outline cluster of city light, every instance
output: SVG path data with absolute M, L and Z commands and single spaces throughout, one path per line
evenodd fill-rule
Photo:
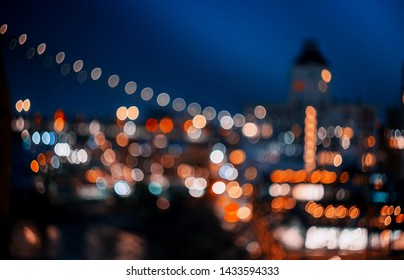
M 231 117 L 229 113 L 224 110 L 218 113 L 216 109 L 210 106 L 203 108 L 197 102 L 190 102 L 188 106 L 186 101 L 182 98 L 177 98 L 173 99 L 168 93 L 162 92 L 156 96 L 156 101 L 159 106 L 166 107 L 171 103 L 174 110 L 178 112 L 187 111 L 189 115 L 194 117 L 199 114 L 204 116 L 207 122 L 214 120 L 217 116 L 220 124 L 224 129 L 230 129 L 233 127 L 243 127 L 246 119 L 243 115 L 238 113 Z M 101 78 L 103 72 L 102 68 L 98 67 L 93 68 L 89 73 L 84 69 L 85 64 L 82 59 L 78 59 L 72 63 L 65 62 L 66 53 L 62 51 L 56 54 L 54 58 L 55 63 L 61 66 L 60 71 L 63 76 L 67 76 L 72 71 L 77 74 L 77 78 L 80 83 L 86 82 L 88 75 L 95 81 Z M 27 56 L 31 60 L 35 54 L 42 55 L 46 52 L 47 46 L 45 43 L 41 43 L 35 48 L 28 49 Z M 117 88 L 121 82 L 120 76 L 116 74 L 111 74 L 107 79 L 107 83 L 110 88 Z M 153 88 L 146 87 L 141 90 L 140 95 L 144 101 L 151 101 L 154 96 Z M 13 39 L 10 44 L 10 49 L 14 49 L 18 44 L 22 45 L 26 44 L 28 38 L 27 34 L 21 34 L 17 40 Z M 245 136 L 251 138 L 257 135 L 257 128 L 255 124 L 251 123 L 244 128 Z M 124 86 L 124 91 L 129 95 L 134 94 L 137 90 L 137 83 L 133 81 L 129 81 Z M 266 109 L 261 105 L 257 105 L 254 110 L 254 114 L 257 119 L 264 119 L 266 115 Z M 1 27 L 2 35 L 6 33 L 8 29 L 8 25 L 4 23 Z M 53 62 L 50 55 L 45 59 L 49 65 Z M 199 121 L 203 121 L 199 116 Z M 192 138 L 198 138 L 194 136 Z
M 320 218 L 324 217 L 328 219 L 343 219 L 347 218 L 354 219 L 358 218 L 360 215 L 360 210 L 357 206 L 352 206 L 348 208 L 342 204 L 337 206 L 331 205 L 324 206 L 320 204 L 313 201 L 308 201 L 305 206 L 305 211 L 315 218 Z
M 217 199 L 216 204 L 217 208 L 219 209 L 222 214 L 225 221 L 229 223 L 235 223 L 240 221 L 242 222 L 246 222 L 250 221 L 253 215 L 252 210 L 252 205 L 247 203 L 248 204 L 240 205 L 234 201 L 230 198 L 225 196 L 222 196 Z
M 350 142 L 354 135 L 354 130 L 350 127 L 333 126 L 329 126 L 328 128 L 323 127 L 319 127 L 317 131 L 317 137 L 318 141 L 322 144 L 322 146 L 326 148 L 330 147 L 333 138 L 339 139 L 339 143 L 342 148 L 346 150 L 350 147 Z M 373 145 L 373 146 L 369 146 L 367 147 L 372 147 L 376 144 L 371 140 L 375 140 L 373 136 L 372 135 L 373 138 L 370 137 L 365 140 L 369 141 L 369 145 Z
M 38 145 L 41 143 L 45 145 L 53 145 L 56 143 L 57 139 L 57 138 L 54 132 L 50 131 L 51 132 L 45 131 L 41 133 L 40 133 L 37 131 L 35 131 L 32 135 L 32 143 L 36 144 L 34 145 Z
M 404 214 L 401 213 L 401 206 L 385 205 L 380 209 L 380 211 L 378 220 L 379 226 L 388 226 L 395 220 L 396 224 L 400 224 L 404 222 Z
M 338 176 L 335 171 L 319 170 L 308 171 L 303 169 L 295 171 L 290 169 L 285 170 L 275 170 L 271 173 L 270 178 L 273 183 L 303 183 L 305 182 L 315 184 L 319 183 L 324 184 L 330 184 L 334 183 L 338 178 Z M 341 183 L 346 183 L 349 177 L 349 176 L 346 172 L 342 172 L 339 177 Z
M 277 212 L 286 210 L 290 210 L 296 207 L 296 199 L 295 199 L 291 197 L 282 196 L 274 198 L 271 202 L 271 207 L 273 211 Z
M 391 129 L 387 131 L 385 135 L 387 139 L 387 142 L 389 146 L 391 149 L 402 150 L 404 149 L 404 130 L 395 129 Z
M 321 72 L 321 78 L 322 78 L 318 83 L 318 89 L 323 93 L 327 92 L 328 88 L 328 85 L 331 81 L 332 77 L 331 72 L 327 69 L 323 69 Z
M 139 110 L 137 106 L 131 106 L 128 108 L 124 106 L 122 106 L 118 108 L 116 112 L 116 115 L 119 120 L 123 121 L 127 119 L 131 120 L 135 120 L 138 118 L 139 114 Z
M 243 149 L 228 149 L 222 142 L 214 145 L 209 155 L 210 162 L 209 169 L 190 165 L 184 163 L 177 165 L 175 159 L 182 151 L 171 152 L 168 135 L 174 131 L 174 120 L 168 116 L 161 119 L 149 118 L 142 129 L 132 122 L 139 118 L 139 109 L 135 106 L 128 107 L 122 106 L 115 111 L 118 121 L 113 134 L 101 130 L 100 124 L 94 121 L 90 124 L 89 129 L 96 147 L 102 151 L 100 159 L 105 168 L 111 173 L 97 169 L 88 169 L 85 178 L 100 190 L 111 189 L 119 196 L 126 197 L 132 194 L 136 183 L 144 180 L 145 174 L 140 167 L 129 168 L 133 161 L 138 165 L 139 157 L 147 158 L 150 162 L 150 179 L 147 186 L 151 193 L 157 196 L 156 206 L 163 211 L 170 207 L 170 201 L 163 195 L 170 184 L 167 176 L 163 175 L 165 168 L 174 168 L 191 196 L 198 198 L 203 196 L 210 188 L 213 194 L 218 195 L 217 203 L 220 207 L 226 222 L 250 221 L 253 214 L 253 206 L 245 201 L 254 191 L 254 186 L 250 183 L 241 184 L 240 167 L 245 163 L 247 155 Z M 338 178 L 337 173 L 324 170 L 316 170 L 316 165 L 332 165 L 337 168 L 343 163 L 342 156 L 339 152 L 322 151 L 317 154 L 317 145 L 321 144 L 326 148 L 330 146 L 332 137 L 338 139 L 343 149 L 348 149 L 354 133 L 352 128 L 335 126 L 317 128 L 316 109 L 308 105 L 306 112 L 304 135 L 304 155 L 305 169 L 296 171 L 290 170 L 276 170 L 270 174 L 273 183 L 268 190 L 272 197 L 271 208 L 275 211 L 289 210 L 294 208 L 298 200 L 309 201 L 306 205 L 306 211 L 315 218 L 342 219 L 348 217 L 355 220 L 360 214 L 359 208 L 355 206 L 348 208 L 342 205 L 323 205 L 315 203 L 324 197 L 324 184 L 331 184 L 335 182 L 346 183 L 349 179 L 348 173 L 343 171 Z M 182 98 L 174 98 L 164 92 L 156 95 L 155 100 L 160 107 L 166 107 L 170 105 L 175 112 L 185 112 L 191 117 L 181 124 L 187 140 L 191 142 L 199 142 L 209 139 L 208 124 L 216 118 L 219 125 L 219 135 L 228 137 L 228 143 L 231 143 L 230 136 L 237 129 L 252 143 L 257 143 L 260 137 L 267 139 L 273 135 L 272 123 L 261 121 L 266 119 L 267 112 L 264 106 L 258 105 L 247 115 L 237 114 L 233 116 L 226 110 L 217 112 L 215 108 L 209 106 L 205 108 L 195 102 L 189 104 Z M 15 125 L 21 133 L 24 143 L 31 141 L 35 144 L 55 145 L 53 153 L 41 154 L 30 163 L 33 172 L 46 171 L 47 164 L 57 169 L 62 161 L 74 164 L 89 163 L 91 151 L 84 149 L 75 149 L 71 143 L 60 141 L 59 134 L 67 129 L 65 115 L 54 116 L 54 131 L 36 132 L 31 135 L 25 128 L 26 124 L 22 118 L 15 121 Z M 60 51 L 55 57 L 56 63 L 61 65 L 61 75 L 68 75 L 71 69 L 75 72 L 80 83 L 84 82 L 87 78 L 83 60 L 76 60 L 72 65 L 64 63 L 66 54 Z M 396 130 L 390 130 L 388 139 L 390 147 L 396 149 L 404 149 L 404 132 Z M 354 239 L 348 236 L 363 236 L 362 228 L 352 232 L 348 230 L 336 231 L 341 241 L 341 249 L 352 249 L 352 242 L 342 242 L 347 239 Z M 131 143 L 135 133 L 142 130 L 153 134 L 150 143 Z M 325 69 L 321 73 L 321 80 L 318 85 L 320 91 L 326 92 L 332 77 L 329 70 Z M 35 54 L 43 55 L 48 47 L 42 42 L 35 48 L 30 48 L 27 52 L 27 56 L 30 60 Z M 293 143 L 298 134 L 293 129 L 282 134 L 282 142 L 289 146 Z M 31 105 L 29 99 L 17 101 L 15 107 L 17 112 L 28 111 Z M 373 153 L 368 152 L 363 155 L 362 161 L 364 166 L 374 166 L 376 159 Z M 145 101 L 153 100 L 154 92 L 152 88 L 147 87 L 140 91 L 140 97 Z M 126 159 L 122 159 L 110 140 L 112 134 L 118 147 L 127 147 L 128 155 Z M 107 81 L 109 88 L 117 88 L 121 83 L 119 75 L 115 74 L 108 77 Z M 244 179 L 251 181 L 257 178 L 257 167 L 250 167 L 245 170 Z M 124 85 L 125 92 L 130 95 L 136 93 L 137 85 L 133 80 Z M 90 76 L 93 81 L 100 79 L 103 72 L 99 66 L 91 70 Z M 10 48 L 25 44 L 28 36 L 24 34 L 10 44 Z M 392 222 L 393 214 L 381 214 L 379 219 L 386 226 Z M 152 157 L 155 148 L 170 150 L 158 158 L 156 163 Z M 365 148 L 375 147 L 375 136 L 370 136 L 364 139 Z M 397 223 L 404 223 L 404 214 L 396 214 L 397 206 L 393 212 Z M 311 240 L 313 232 L 320 230 L 312 228 L 307 233 L 307 239 Z M 0 28 L 0 34 L 6 33 L 8 26 L 3 24 Z M 317 247 L 311 245 L 305 241 L 308 249 Z M 211 176 L 216 177 L 213 182 L 209 182 Z M 249 244 L 253 252 L 257 248 Z M 126 160 L 126 164 L 118 163 Z
M 349 228 L 341 229 L 335 228 L 315 227 L 316 226 L 308 228 L 306 235 L 305 246 L 308 249 L 321 249 L 336 250 L 336 249 L 352 251 L 361 251 L 366 249 L 368 244 L 368 233 L 366 229 L 362 228 Z
M 317 113 L 315 108 L 311 106 L 307 106 L 305 113 L 306 113 L 305 122 L 304 155 L 305 170 L 311 171 L 316 168 L 316 161 L 315 163 L 317 144 L 316 146 L 317 123 Z
M 317 161 L 318 165 L 331 165 L 337 167 L 338 167 L 342 164 L 343 160 L 341 154 L 337 152 L 324 151 L 320 151 L 317 155 Z
M 21 112 L 27 112 L 29 111 L 31 106 L 31 102 L 30 99 L 27 99 L 23 100 L 18 100 L 15 105 L 15 107 L 16 111 L 20 113 Z

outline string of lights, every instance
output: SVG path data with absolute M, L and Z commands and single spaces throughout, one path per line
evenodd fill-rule
M 170 103 L 173 110 L 177 112 L 183 112 L 187 113 L 194 118 L 194 122 L 199 130 L 212 121 L 217 120 L 223 129 L 242 128 L 243 135 L 251 139 L 256 138 L 259 132 L 254 120 L 261 120 L 265 118 L 267 113 L 265 107 L 261 105 L 257 105 L 254 109 L 253 114 L 244 115 L 240 113 L 236 113 L 232 117 L 228 110 L 223 110 L 219 111 L 213 107 L 209 106 L 202 108 L 198 102 L 188 101 L 180 97 L 174 98 L 165 92 L 160 93 L 156 95 L 154 91 L 151 87 L 145 87 L 140 92 L 140 96 L 144 102 L 150 102 L 155 97 L 157 104 L 161 107 L 169 108 Z M 85 70 L 85 63 L 81 58 L 71 63 L 66 61 L 67 54 L 62 51 L 53 56 L 50 55 L 45 58 L 45 66 L 50 66 L 53 60 L 60 66 L 61 75 L 66 76 L 71 72 L 76 73 L 78 82 L 83 83 L 90 78 L 94 81 L 98 80 L 103 76 L 103 71 L 101 67 L 95 67 L 91 70 Z M 28 59 L 32 59 L 36 55 L 43 56 L 47 49 L 47 43 L 41 43 L 36 47 L 32 47 L 28 48 L 26 55 Z M 25 32 L 18 37 L 10 40 L 9 47 L 12 50 L 18 46 L 27 45 L 28 36 Z M 117 88 L 122 82 L 118 74 L 112 74 L 107 79 L 107 86 L 112 89 Z M 128 81 L 124 86 L 124 92 L 129 95 L 133 95 L 138 90 L 136 81 Z M 7 24 L 3 24 L 0 28 L 0 35 L 5 35 L 9 28 Z

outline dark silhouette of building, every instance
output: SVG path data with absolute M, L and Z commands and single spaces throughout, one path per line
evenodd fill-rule
M 9 223 L 10 203 L 11 179 L 11 150 L 12 142 L 11 125 L 11 108 L 3 62 L 2 54 L 0 52 L 0 130 L 1 134 L 0 139 L 0 146 L 2 157 L 0 161 L 0 235 L 0 258 L 3 259 L 7 258 L 8 254 Z

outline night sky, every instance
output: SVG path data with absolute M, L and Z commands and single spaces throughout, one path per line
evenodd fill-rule
M 378 106 L 381 117 L 386 107 L 399 105 L 401 65 L 404 60 L 404 1 L 362 1 L 358 0 L 330 1 L 153 1 L 37 1 L 3 0 L 0 9 L 0 25 L 7 22 L 9 28 L 2 47 L 12 100 L 31 98 L 32 110 L 51 113 L 60 107 L 70 114 L 81 113 L 87 116 L 113 116 L 118 106 L 137 104 L 141 110 L 149 105 L 140 98 L 139 93 L 145 87 L 152 87 L 156 95 L 161 92 L 168 92 L 172 98 L 181 97 L 190 102 L 199 102 L 203 106 L 213 105 L 218 110 L 226 109 L 233 113 L 240 111 L 244 103 L 259 102 L 268 104 L 286 101 L 289 88 L 289 71 L 306 38 L 315 38 L 323 55 L 328 59 L 333 75 L 331 95 L 338 101 L 361 102 Z M 65 77 L 60 74 L 60 66 L 55 63 L 49 68 L 43 67 L 43 60 L 48 55 L 56 55 L 60 50 L 66 53 L 66 62 L 72 63 L 81 58 L 84 62 L 84 68 L 88 73 L 95 67 L 102 67 L 103 77 L 97 81 L 87 80 L 83 83 L 77 82 L 76 74 L 72 72 Z M 43 42 L 47 44 L 46 54 L 30 60 L 26 58 L 26 50 Z M 10 52 L 8 42 L 24 33 L 28 35 L 28 41 Z M 134 95 L 125 95 L 124 83 L 134 80 L 138 87 Z M 106 80 L 112 74 L 120 75 L 120 82 L 117 88 L 109 89 Z M 156 103 L 155 98 L 150 103 Z

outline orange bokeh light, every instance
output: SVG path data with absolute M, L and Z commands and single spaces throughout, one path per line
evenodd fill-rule
M 55 131 L 59 132 L 63 131 L 65 124 L 65 122 L 63 118 L 59 117 L 54 121 L 54 127 Z
M 128 137 L 125 133 L 121 132 L 122 133 L 118 133 L 116 137 L 116 142 L 119 146 L 124 147 L 128 145 L 129 139 Z
M 31 170 L 36 173 L 40 172 L 39 171 L 39 165 L 37 161 L 38 160 L 32 160 L 30 166 Z
M 174 123 L 173 122 L 170 118 L 166 117 L 160 121 L 160 126 L 159 124 L 160 129 L 162 132 L 167 134 L 171 132 L 172 131 L 174 127 Z
M 156 132 L 158 130 L 159 126 L 158 121 L 156 119 L 152 118 L 151 118 L 146 121 L 146 125 L 145 125 L 147 130 L 150 132 Z
M 246 157 L 246 155 L 244 151 L 240 149 L 238 149 L 233 151 L 232 151 L 229 156 L 230 162 L 237 165 L 241 164 L 245 161 Z

